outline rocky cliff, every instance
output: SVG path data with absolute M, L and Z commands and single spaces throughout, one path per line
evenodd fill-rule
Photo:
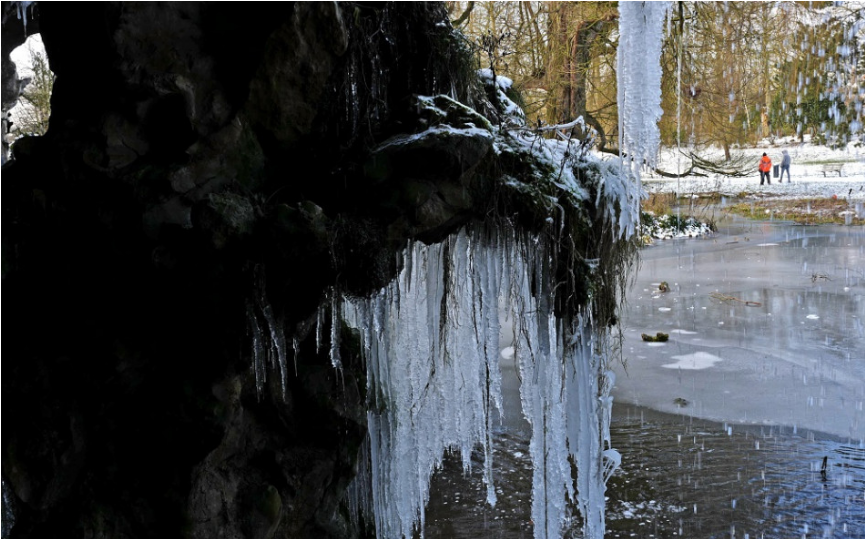
M 581 265 L 575 253 L 604 250 L 591 228 L 606 217 L 541 177 L 557 173 L 517 152 L 494 151 L 495 91 L 488 98 L 441 5 L 424 3 L 52 3 L 31 7 L 56 78 L 49 132 L 43 137 L 17 140 L 2 175 L 4 320 L 2 468 L 5 500 L 15 516 L 10 537 L 349 537 L 363 534 L 348 518 L 342 502 L 366 430 L 364 369 L 351 334 L 341 341 L 341 369 L 333 368 L 328 336 L 348 330 L 330 327 L 328 294 L 366 295 L 394 279 L 399 251 L 412 239 L 435 243 L 471 221 L 537 230 L 551 225 L 580 233 L 556 244 L 563 287 L 556 305 L 561 315 L 600 291 L 612 274 L 591 281 L 572 270 Z M 4 103 L 9 49 L 23 32 L 12 5 L 3 2 Z

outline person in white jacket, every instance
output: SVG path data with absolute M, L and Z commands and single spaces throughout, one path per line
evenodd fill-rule
M 790 183 L 790 173 L 789 169 L 791 161 L 791 157 L 786 149 L 782 151 L 783 157 L 780 166 L 780 174 L 779 183 L 783 183 L 784 172 L 786 171 L 787 175 L 788 183 Z

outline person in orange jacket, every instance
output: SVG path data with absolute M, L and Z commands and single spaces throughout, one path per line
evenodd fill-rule
M 772 168 L 772 164 L 771 159 L 764 152 L 759 163 L 760 179 L 760 185 L 762 186 L 764 183 L 764 178 L 768 185 L 771 185 L 770 172 Z

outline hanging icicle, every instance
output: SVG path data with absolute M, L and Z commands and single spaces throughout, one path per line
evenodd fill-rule
M 619 22 L 620 36 L 617 60 L 618 66 L 617 71 L 620 149 L 636 181 L 635 193 L 641 192 L 640 170 L 643 165 L 655 168 L 660 138 L 658 122 L 662 114 L 661 101 L 661 76 L 660 59 L 665 15 L 670 6 L 670 2 L 621 2 L 619 6 L 620 14 Z M 639 220 L 639 203 L 629 204 L 628 210 L 621 213 L 629 218 L 620 220 L 623 236 L 631 237 Z

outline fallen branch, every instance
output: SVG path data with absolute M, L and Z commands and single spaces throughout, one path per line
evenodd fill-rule
M 709 175 L 696 171 L 696 167 L 693 165 L 687 170 L 681 173 L 672 173 L 656 168 L 651 171 L 662 177 L 671 178 L 680 178 L 688 176 L 701 177 L 707 177 Z M 598 151 L 612 155 L 619 156 L 620 152 L 614 148 L 598 148 Z M 621 157 L 627 157 L 627 154 L 621 154 Z
M 738 154 L 733 156 L 728 160 L 713 161 L 699 156 L 693 152 L 686 153 L 681 152 L 691 160 L 692 168 L 698 168 L 708 172 L 729 177 L 747 177 L 755 174 L 756 163 L 749 157 L 742 154 Z
M 752 306 L 757 307 L 762 306 L 762 303 L 753 301 L 744 300 L 737 298 L 733 296 L 725 295 L 716 292 L 710 294 L 711 297 L 718 300 L 726 302 L 734 301 L 737 302 L 742 303 L 747 306 Z

